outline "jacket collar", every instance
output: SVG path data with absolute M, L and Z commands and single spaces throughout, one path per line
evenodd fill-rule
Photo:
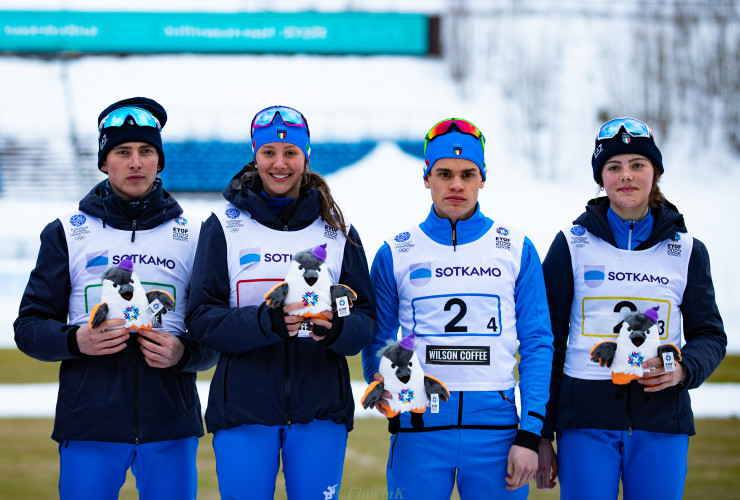
M 435 212 L 433 205 L 426 220 L 420 224 L 420 227 L 425 234 L 437 243 L 445 245 L 459 245 L 469 243 L 475 241 L 485 234 L 493 224 L 493 221 L 482 214 L 479 203 L 477 203 L 475 211 L 471 217 L 465 220 L 460 220 L 454 223 L 448 219 L 439 217 Z
M 79 203 L 79 209 L 84 212 L 102 220 L 104 225 L 108 225 L 117 229 L 128 230 L 132 228 L 132 221 L 136 220 L 136 229 L 141 230 L 154 228 L 169 220 L 174 219 L 181 214 L 183 210 L 173 196 L 161 188 L 161 183 L 155 186 L 155 190 L 146 205 L 136 212 L 128 202 L 122 199 L 107 186 L 107 179 L 95 186 Z
M 322 194 L 314 189 L 303 190 L 293 202 L 284 209 L 280 216 L 276 215 L 266 202 L 259 194 L 263 189 L 261 181 L 256 177 L 249 186 L 243 186 L 240 180 L 244 170 L 234 176 L 229 184 L 223 192 L 224 197 L 230 202 L 239 208 L 249 213 L 252 218 L 261 224 L 274 229 L 293 230 L 301 229 L 311 224 L 321 216 L 319 210 Z
M 687 232 L 683 216 L 674 205 L 667 201 L 650 210 L 654 220 L 652 234 L 634 250 L 639 250 L 652 247 L 658 242 L 674 238 L 677 232 Z M 573 223 L 584 227 L 592 234 L 616 247 L 614 236 L 607 219 L 607 212 L 610 205 L 609 200 L 605 195 L 589 200 L 585 210 Z

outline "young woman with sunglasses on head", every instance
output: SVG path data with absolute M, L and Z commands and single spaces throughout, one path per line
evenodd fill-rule
M 686 475 L 689 436 L 695 433 L 688 390 L 698 387 L 714 370 L 725 356 L 726 336 L 715 300 L 707 250 L 701 242 L 687 233 L 682 214 L 663 196 L 657 184 L 664 171 L 661 154 L 647 125 L 633 118 L 618 118 L 603 124 L 597 136 L 592 162 L 594 179 L 607 195 L 590 200 L 584 213 L 556 236 L 543 263 L 554 338 L 554 359 L 549 402 L 539 457 L 537 487 L 552 488 L 559 473 L 562 499 L 617 499 L 620 479 L 625 500 L 644 498 L 681 499 Z M 681 354 L 661 355 L 662 347 L 643 356 L 641 347 L 649 342 L 679 346 Z M 631 382 L 611 375 L 620 361 L 630 366 Z M 557 433 L 557 459 L 551 442 L 554 429 Z
M 223 193 L 228 202 L 205 221 L 194 264 L 192 305 L 187 320 L 189 330 L 200 342 L 222 353 L 210 389 L 206 420 L 209 432 L 213 432 L 219 488 L 223 498 L 246 499 L 272 499 L 281 458 L 288 499 L 332 498 L 339 493 L 348 431 L 352 429 L 354 408 L 346 356 L 356 355 L 371 338 L 375 327 L 374 302 L 366 258 L 357 231 L 346 222 L 322 176 L 310 170 L 310 132 L 304 116 L 290 107 L 274 106 L 260 111 L 253 120 L 251 134 L 255 158 L 233 178 Z M 329 272 L 332 282 L 349 286 L 358 296 L 347 317 L 324 310 L 327 320 L 311 318 L 310 332 L 301 332 L 302 318 L 287 314 L 301 302 L 274 309 L 266 305 L 265 296 L 272 286 L 284 280 L 293 254 L 326 244 L 325 272 Z
M 426 135 L 423 181 L 431 195 L 432 207 L 425 221 L 389 238 L 376 253 L 371 274 L 378 304 L 378 334 L 363 351 L 364 377 L 369 384 L 385 381 L 379 371 L 378 352 L 400 332 L 405 341 L 412 340 L 424 373 L 442 381 L 450 391 L 449 401 L 427 406 L 423 414 L 423 427 L 414 424 L 409 412 L 400 414 L 400 431 L 392 435 L 386 472 L 389 496 L 403 491 L 403 498 L 431 500 L 449 499 L 456 484 L 462 500 L 486 498 L 524 499 L 528 494 L 528 484 L 537 469 L 537 453 L 548 394 L 548 383 L 552 357 L 552 341 L 540 259 L 531 241 L 520 231 L 482 214 L 477 195 L 485 185 L 484 138 L 479 129 L 469 121 L 453 118 L 436 123 Z M 518 414 L 515 398 L 517 351 L 520 357 L 521 419 Z M 408 393 L 392 395 L 385 391 L 385 399 L 409 399 Z

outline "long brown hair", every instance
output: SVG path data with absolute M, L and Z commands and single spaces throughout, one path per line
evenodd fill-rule
M 319 173 L 311 171 L 309 162 L 305 161 L 304 170 L 301 178 L 300 191 L 302 193 L 310 189 L 316 189 L 321 195 L 319 210 L 320 217 L 332 228 L 341 232 L 352 244 L 357 245 L 348 235 L 348 230 L 343 213 L 331 194 L 331 190 L 323 177 Z M 256 160 L 253 160 L 244 167 L 240 182 L 243 187 L 251 188 L 259 178 Z

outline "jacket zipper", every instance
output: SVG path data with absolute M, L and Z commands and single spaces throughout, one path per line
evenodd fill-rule
M 224 397 L 224 403 L 226 404 L 228 401 L 228 390 L 227 392 L 228 384 L 228 377 L 229 369 L 232 357 L 231 359 L 230 355 L 227 359 L 224 371 L 223 391 Z
M 133 403 L 134 409 L 134 430 L 135 444 L 138 445 L 140 444 L 139 439 L 139 376 L 137 366 L 137 358 L 136 351 L 132 349 L 133 354 L 132 358 L 134 375 L 134 399 Z
M 132 231 L 131 242 L 134 242 L 135 240 L 135 233 L 137 226 L 137 220 L 135 219 L 133 220 L 132 221 Z
M 290 374 L 290 353 L 289 351 L 290 347 L 289 342 L 284 343 L 285 380 L 284 385 L 285 389 L 286 409 L 286 418 L 288 431 L 291 429 L 291 421 L 292 417 L 291 410 L 291 397 Z M 289 231 L 289 226 L 284 223 L 283 228 L 284 231 Z
M 456 251 L 457 240 L 456 233 L 456 226 L 457 222 L 454 222 L 450 221 L 450 223 L 452 227 L 452 235 L 453 251 L 457 252 Z
M 464 395 L 463 391 L 459 391 L 459 402 L 458 417 L 457 426 L 460 427 L 462 426 L 463 403 L 463 395 Z
M 630 221 L 629 231 L 628 242 L 628 251 L 630 251 L 632 250 L 631 245 L 631 241 L 632 233 L 634 225 L 634 221 Z
M 631 421 L 632 403 L 632 382 L 627 387 L 627 429 L 630 436 L 632 435 Z
M 286 408 L 286 417 L 288 430 L 292 429 L 291 428 L 291 421 L 292 417 L 291 412 L 291 398 L 290 375 L 290 351 L 289 353 L 290 345 L 288 342 L 285 342 L 285 346 L 284 350 L 285 356 L 285 386 Z

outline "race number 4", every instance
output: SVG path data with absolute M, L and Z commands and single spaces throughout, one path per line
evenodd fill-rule
M 442 295 L 416 298 L 412 302 L 414 324 L 413 329 L 417 336 L 501 336 L 501 323 L 500 300 L 498 296 L 486 294 L 456 294 L 454 295 Z

